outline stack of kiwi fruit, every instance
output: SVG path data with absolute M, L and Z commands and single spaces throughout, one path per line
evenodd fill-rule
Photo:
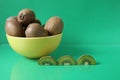
M 63 22 L 61 18 L 57 16 L 53 16 L 49 18 L 51 19 L 47 19 L 49 20 L 44 24 L 42 24 L 40 20 L 36 18 L 35 12 L 33 10 L 29 9 L 22 9 L 18 14 L 17 16 L 12 16 L 7 18 L 6 21 L 5 29 L 7 34 L 11 36 L 20 37 L 25 37 L 29 38 L 34 37 L 42 37 L 56 35 L 62 33 L 63 27 Z
M 95 65 L 96 64 L 96 60 L 91 56 L 87 54 L 80 56 L 77 61 L 71 56 L 69 55 L 62 56 L 57 60 L 56 60 L 51 56 L 44 56 L 39 59 L 38 62 L 39 65 L 57 65 L 64 66 L 77 65 Z

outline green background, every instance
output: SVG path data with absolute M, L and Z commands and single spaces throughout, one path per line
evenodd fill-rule
M 120 5 L 120 1 L 118 0 L 23 0 L 19 1 L 15 0 L 0 0 L 0 80 L 27 80 L 25 79 L 34 80 L 64 80 L 68 79 L 71 80 L 75 79 L 88 80 L 102 80 L 100 79 L 107 80 L 120 79 L 119 75 L 120 71 L 119 66 L 120 68 L 120 62 L 119 64 L 120 58 Z M 5 20 L 10 16 L 17 16 L 18 12 L 25 8 L 29 8 L 36 12 L 36 16 L 39 20 L 40 19 L 43 24 L 52 16 L 59 16 L 63 19 L 64 23 L 63 37 L 60 45 L 51 55 L 57 59 L 61 56 L 66 55 L 70 55 L 74 57 L 77 61 L 77 58 L 83 54 L 89 54 L 93 56 L 96 60 L 98 65 L 92 66 L 48 66 L 46 67 L 37 65 L 37 60 L 31 60 L 23 57 L 15 53 L 10 47 L 7 43 L 4 27 L 5 25 Z

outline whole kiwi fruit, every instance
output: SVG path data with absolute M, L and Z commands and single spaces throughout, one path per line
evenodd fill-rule
M 5 28 L 7 34 L 11 36 L 20 37 L 24 37 L 25 35 L 25 31 L 24 33 L 23 27 L 17 20 L 13 18 L 9 18 L 6 23 Z
M 24 9 L 20 11 L 17 17 L 19 23 L 20 22 L 22 25 L 27 26 L 31 23 L 35 21 L 35 15 L 34 11 L 33 11 L 29 9 Z
M 49 19 L 48 20 L 45 25 L 44 28 L 46 30 L 53 35 L 55 35 L 61 33 L 63 29 L 63 22 L 61 18 L 57 16 L 54 16 Z
M 30 23 L 25 31 L 26 38 L 27 37 L 41 37 L 48 36 L 48 32 L 45 30 L 44 29 L 39 23 L 31 23 L 31 25 Z

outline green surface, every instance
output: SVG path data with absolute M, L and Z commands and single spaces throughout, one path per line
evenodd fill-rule
M 22 1 L 13 0 L 9 1 L 5 0 L 0 0 L 0 54 L 0 80 L 27 80 L 25 79 L 34 80 L 65 80 L 69 79 L 70 80 L 76 79 L 87 80 L 111 80 L 115 79 L 119 80 L 120 78 L 119 74 L 120 72 L 120 68 L 119 70 L 120 64 L 119 65 L 120 57 L 120 25 L 120 0 L 37 0 L 33 1 L 27 0 L 20 0 Z M 73 66 L 67 67 L 59 66 L 47 66 L 49 67 L 42 66 L 38 66 L 37 64 L 37 60 L 31 60 L 23 57 L 15 53 L 10 47 L 7 43 L 7 39 L 6 41 L 4 26 L 5 26 L 5 21 L 7 17 L 17 15 L 19 11 L 24 8 L 30 8 L 34 10 L 36 14 L 37 18 L 39 18 L 43 24 L 52 16 L 56 15 L 60 16 L 63 19 L 64 23 L 64 27 L 63 36 L 61 44 L 57 50 L 51 54 L 51 55 L 57 59 L 58 58 L 63 55 L 68 54 L 72 56 L 77 59 L 80 55 L 88 53 L 89 54 L 93 56 L 96 60 L 98 64 L 95 66 Z
M 120 71 L 119 66 L 120 68 L 119 62 L 120 50 L 120 46 L 115 45 L 111 46 L 91 45 L 84 45 L 78 46 L 80 45 L 75 45 L 71 47 L 70 46 L 66 46 L 60 45 L 58 49 L 54 52 L 51 55 L 56 59 L 65 54 L 68 54 L 72 56 L 76 59 L 83 54 L 88 53 L 93 56 L 96 60 L 97 61 L 97 65 L 93 66 L 41 66 L 37 64 L 37 59 L 35 60 L 29 59 L 21 56 L 17 54 L 6 44 L 2 45 L 1 44 L 0 48 L 2 51 L 2 53 L 0 55 L 1 56 L 0 61 L 1 66 L 0 71 L 0 80 L 27 80 L 64 80 L 68 79 L 71 80 L 75 79 L 90 80 L 111 80 L 116 79 L 116 80 L 120 79 L 119 73 Z M 3 50 L 6 49 L 8 50 Z

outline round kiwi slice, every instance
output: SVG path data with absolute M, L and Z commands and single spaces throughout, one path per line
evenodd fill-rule
M 57 61 L 52 57 L 50 56 L 45 56 L 41 57 L 38 61 L 38 64 L 41 65 L 57 65 Z
M 95 59 L 91 56 L 89 55 L 83 55 L 79 57 L 77 61 L 77 64 L 80 65 L 95 65 L 96 63 Z
M 58 59 L 58 65 L 65 65 L 63 66 L 71 65 L 75 65 L 76 63 L 76 62 L 73 57 L 69 56 L 70 55 L 66 55 L 61 57 Z

